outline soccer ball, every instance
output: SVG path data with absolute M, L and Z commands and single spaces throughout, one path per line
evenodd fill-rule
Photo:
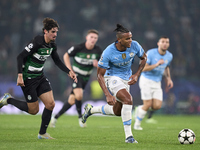
M 184 129 L 180 131 L 178 135 L 178 139 L 181 144 L 193 144 L 195 142 L 196 136 L 195 138 L 195 133 L 190 129 Z

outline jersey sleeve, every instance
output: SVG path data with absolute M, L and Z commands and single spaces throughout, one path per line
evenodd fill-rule
M 152 55 L 151 55 L 150 51 L 147 51 L 146 55 L 147 53 L 147 59 L 146 63 L 150 65 L 151 65 L 151 59 Z
M 109 55 L 108 51 L 105 50 L 102 54 L 99 61 L 98 62 L 98 66 L 102 68 L 106 69 L 110 68 L 109 63 Z
M 67 51 L 68 55 L 71 57 L 75 56 L 77 52 L 81 49 L 79 45 L 75 46 L 73 46 L 69 49 Z
M 68 74 L 70 70 L 68 69 L 60 59 L 60 58 L 57 52 L 57 48 L 53 50 L 51 54 L 51 56 L 56 65 L 63 71 L 67 73 Z
M 167 65 L 169 67 L 173 58 L 173 56 L 170 52 L 170 59 Z
M 137 50 L 138 51 L 136 55 L 140 58 L 141 57 L 143 56 L 144 52 L 144 50 L 141 45 L 140 45 L 137 41 L 135 46 Z
M 26 58 L 31 55 L 35 52 L 36 52 L 40 45 L 39 43 L 41 42 L 39 41 L 40 39 L 36 37 L 37 38 L 35 38 L 28 43 L 25 47 L 23 51 L 17 56 L 17 63 L 18 73 L 22 73 L 23 69 L 23 63 Z

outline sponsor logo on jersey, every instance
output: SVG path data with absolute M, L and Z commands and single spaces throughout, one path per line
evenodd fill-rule
M 116 57 L 115 58 L 116 60 L 120 60 Z
M 126 53 L 123 53 L 122 56 L 123 59 L 127 58 L 126 57 Z
M 125 62 L 118 63 L 114 63 L 115 66 L 123 66 L 127 65 L 132 62 L 133 58 L 132 57 L 129 61 Z

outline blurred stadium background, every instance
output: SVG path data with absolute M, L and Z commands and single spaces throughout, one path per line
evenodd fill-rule
M 133 39 L 138 41 L 146 51 L 151 48 L 157 47 L 157 39 L 162 35 L 167 35 L 170 39 L 171 44 L 169 51 L 173 53 L 174 57 L 171 66 L 171 73 L 174 84 L 174 88 L 168 93 L 164 93 L 164 103 L 160 113 L 173 114 L 200 114 L 200 67 L 198 67 L 200 63 L 200 9 L 200 0 L 0 0 L 0 91 L 1 97 L 5 92 L 9 92 L 15 97 L 24 99 L 20 87 L 16 87 L 17 72 L 16 57 L 24 48 L 27 43 L 35 36 L 42 33 L 42 20 L 46 17 L 51 17 L 58 21 L 60 28 L 57 39 L 58 51 L 61 58 L 66 51 L 73 45 L 84 41 L 86 30 L 93 28 L 99 30 L 100 34 L 98 44 L 103 50 L 109 44 L 115 41 L 116 37 L 113 31 L 116 27 L 116 23 L 120 23 L 132 31 L 133 35 Z M 50 57 L 46 63 L 45 73 L 52 85 L 55 99 L 61 101 L 66 100 L 71 89 L 70 84 L 69 77 L 55 66 Z M 105 101 L 102 91 L 98 87 L 96 80 L 96 70 L 94 70 L 90 82 L 85 91 L 83 102 L 90 100 L 96 103 L 99 101 Z M 131 87 L 131 92 L 134 99 L 134 105 L 141 104 L 140 95 L 138 84 Z M 137 58 L 133 67 L 133 73 L 137 68 L 139 60 Z M 0 113 L 3 112 L 1 108 Z

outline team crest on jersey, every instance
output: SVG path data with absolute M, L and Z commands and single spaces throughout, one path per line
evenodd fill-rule
M 89 53 L 87 56 L 88 60 L 90 57 Z
M 168 62 L 168 60 L 165 60 L 166 65 Z
M 126 53 L 123 53 L 122 56 L 123 59 L 127 58 L 126 57 Z
M 132 52 L 128 55 L 131 57 L 135 56 L 134 55 L 134 53 Z
M 117 83 L 117 80 L 113 80 L 112 83 L 113 85 Z

